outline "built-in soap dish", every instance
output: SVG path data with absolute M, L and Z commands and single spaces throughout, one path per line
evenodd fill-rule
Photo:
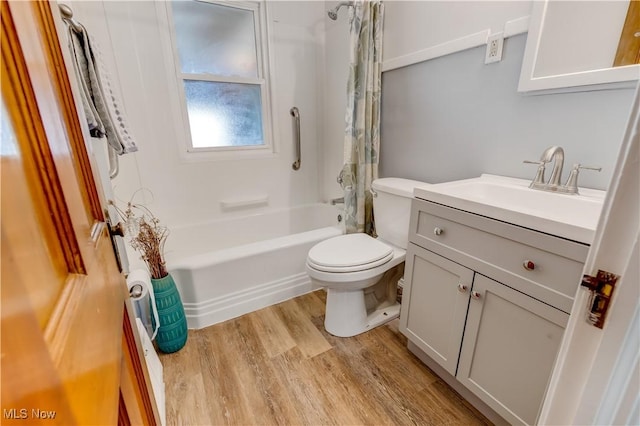
M 259 195 L 226 199 L 220 201 L 220 206 L 223 211 L 230 211 L 234 210 L 254 208 L 268 205 L 268 195 Z

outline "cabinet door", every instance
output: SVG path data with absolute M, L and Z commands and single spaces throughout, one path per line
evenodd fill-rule
M 467 324 L 461 352 L 457 379 L 484 401 L 511 424 L 535 424 L 568 318 L 567 314 L 526 295 L 476 273 L 469 309 Z
M 405 270 L 405 285 L 401 312 L 400 329 L 409 339 L 434 360 L 444 367 L 450 374 L 455 375 L 469 300 L 469 293 L 473 280 L 473 271 L 413 244 L 409 244 Z

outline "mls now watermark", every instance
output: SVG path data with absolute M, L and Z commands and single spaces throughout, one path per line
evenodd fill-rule
M 56 415 L 56 411 L 36 409 L 16 408 L 12 408 L 10 409 L 3 409 L 3 415 L 4 419 L 55 419 Z

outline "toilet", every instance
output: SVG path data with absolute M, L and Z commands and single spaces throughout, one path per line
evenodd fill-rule
M 375 224 L 378 239 L 362 233 L 342 235 L 322 241 L 311 248 L 307 256 L 306 270 L 314 285 L 326 288 L 327 294 L 325 317 L 325 328 L 330 334 L 340 337 L 350 337 L 367 331 L 399 316 L 400 304 L 396 302 L 397 281 L 403 276 L 406 250 L 408 241 L 409 220 L 414 187 L 427 187 L 428 183 L 398 178 L 383 178 L 375 180 L 372 184 Z

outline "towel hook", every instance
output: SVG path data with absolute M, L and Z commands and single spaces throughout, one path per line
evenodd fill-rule
M 72 28 L 75 32 L 81 32 L 83 29 L 82 25 L 77 22 L 73 17 L 73 11 L 70 6 L 61 3 L 59 5 L 59 9 L 62 17 Z

